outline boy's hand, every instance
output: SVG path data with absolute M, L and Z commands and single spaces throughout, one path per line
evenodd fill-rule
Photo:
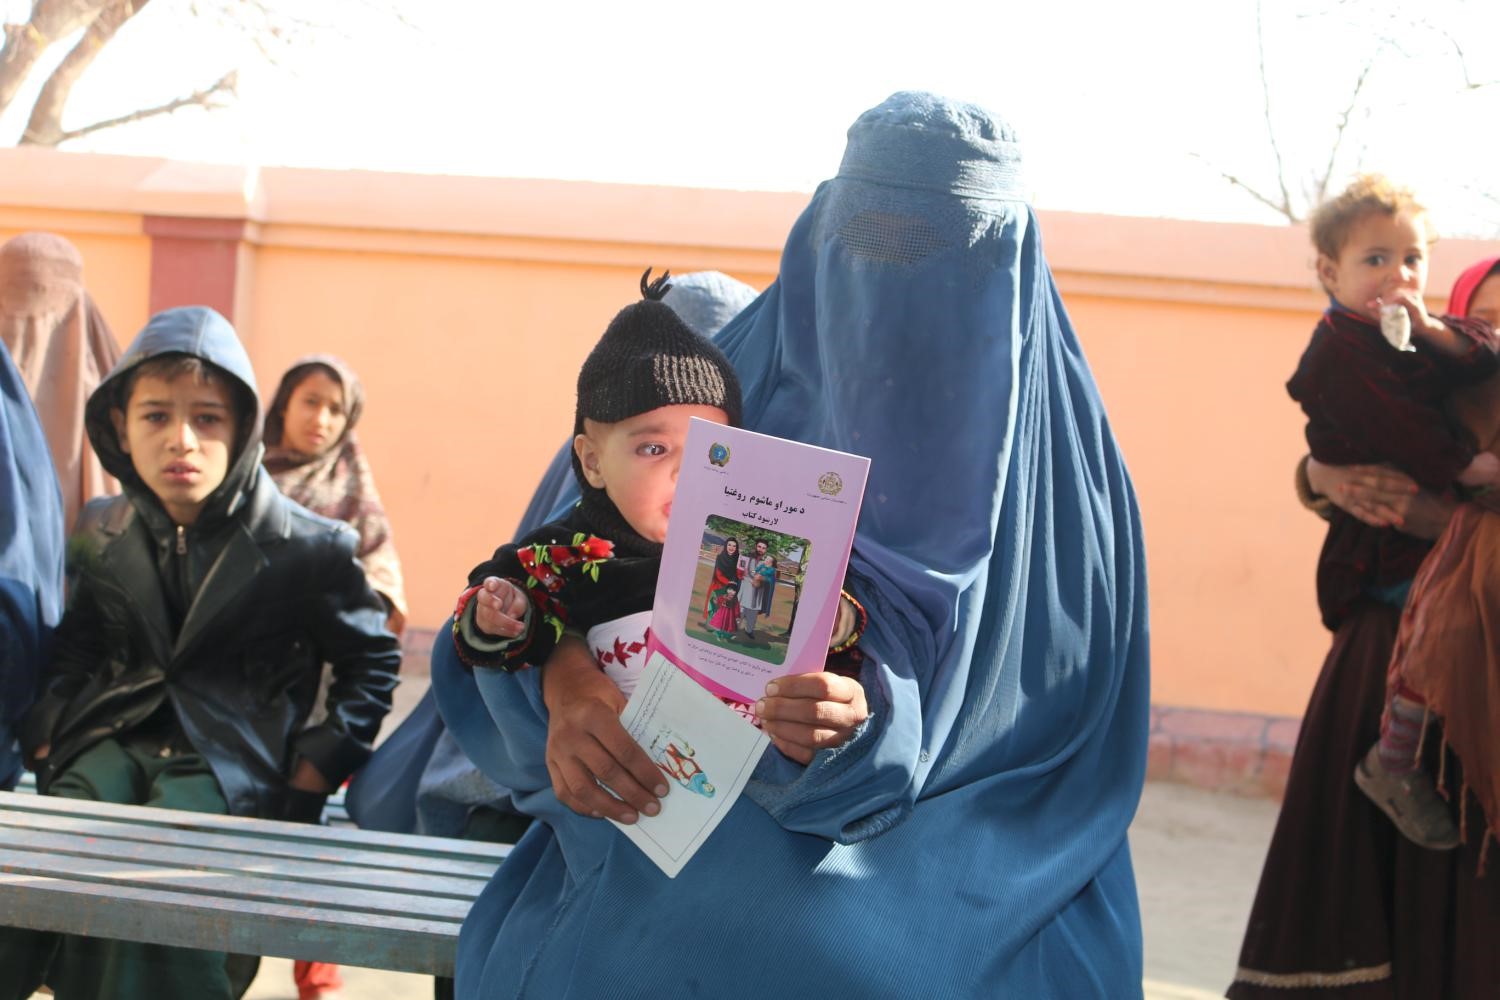
M 782 753 L 801 764 L 808 764 L 819 749 L 842 746 L 869 714 L 862 686 L 857 680 L 827 672 L 783 676 L 767 684 L 765 697 L 756 703 L 753 710 L 761 721 L 763 730 Z
M 333 791 L 333 786 L 317 769 L 311 762 L 304 758 L 298 760 L 288 781 L 289 786 L 300 791 L 326 795 Z
M 528 602 L 524 590 L 507 580 L 492 576 L 484 579 L 480 589 L 475 596 L 475 624 L 483 632 L 489 635 L 511 638 L 521 635 L 525 628 L 524 619 Z
M 542 668 L 543 696 L 549 715 L 545 760 L 555 793 L 562 803 L 582 815 L 609 818 L 625 824 L 635 823 L 639 814 L 656 815 L 661 810 L 659 800 L 669 789 L 656 765 L 620 724 L 619 716 L 627 701 L 621 691 L 598 667 L 586 644 L 566 634 Z

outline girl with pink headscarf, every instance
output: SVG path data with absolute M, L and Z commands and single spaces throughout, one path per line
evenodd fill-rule
M 1458 795 L 1460 836 L 1468 836 L 1467 810 L 1471 791 L 1483 813 L 1480 865 L 1484 864 L 1490 839 L 1500 833 L 1500 651 L 1493 638 L 1500 633 L 1500 496 L 1491 490 L 1461 503 L 1414 578 L 1402 615 L 1388 676 L 1388 687 L 1413 691 L 1425 704 L 1429 713 L 1443 720 L 1443 740 L 1453 748 L 1465 771 Z M 1479 447 L 1500 455 L 1500 376 L 1456 392 L 1449 402 L 1456 418 L 1473 433 Z M 1456 283 L 1448 310 L 1452 316 L 1474 316 L 1476 304 L 1493 324 L 1500 311 L 1500 276 L 1495 276 L 1499 258 L 1481 261 L 1464 272 Z

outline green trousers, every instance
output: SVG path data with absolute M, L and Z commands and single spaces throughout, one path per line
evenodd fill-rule
M 61 1000 L 233 1000 L 240 991 L 230 982 L 225 953 L 0 927 L 0 1000 L 26 1000 L 44 981 Z M 126 739 L 107 739 L 85 752 L 51 782 L 46 794 L 62 797 L 226 814 L 228 806 L 207 763 L 199 754 L 156 741 Z

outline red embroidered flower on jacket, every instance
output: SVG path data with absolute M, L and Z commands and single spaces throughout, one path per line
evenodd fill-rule
M 586 540 L 577 546 L 584 558 L 590 561 L 600 561 L 612 558 L 613 554 L 613 542 L 590 535 Z
M 555 592 L 561 589 L 565 580 L 555 571 L 548 556 L 537 550 L 546 548 L 540 545 L 520 549 L 517 553 L 518 560 L 530 578 L 550 591 Z
M 515 555 L 529 577 L 528 588 L 539 584 L 550 592 L 558 592 L 565 583 L 560 571 L 581 565 L 582 572 L 597 583 L 599 571 L 599 564 L 613 557 L 613 542 L 579 533 L 574 535 L 572 545 L 536 544 L 519 549 Z

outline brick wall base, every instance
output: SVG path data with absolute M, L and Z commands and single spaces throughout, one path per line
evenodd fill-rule
M 1280 800 L 1283 794 L 1301 722 L 1298 718 L 1214 711 L 1187 707 L 1151 706 L 1147 780 L 1177 781 L 1202 788 L 1251 796 L 1266 796 Z

